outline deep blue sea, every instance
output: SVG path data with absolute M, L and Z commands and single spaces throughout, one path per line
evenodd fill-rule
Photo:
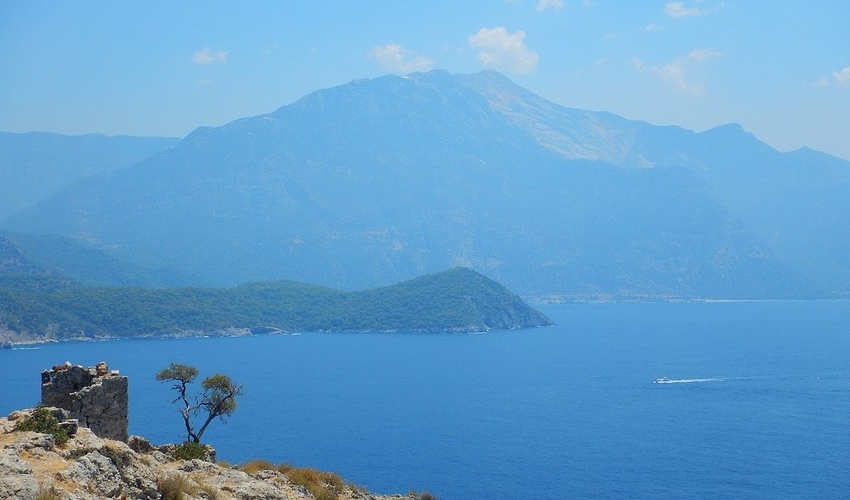
M 850 497 L 850 302 L 796 302 L 597 304 L 539 306 L 558 323 L 556 327 L 494 332 L 478 335 L 330 334 L 56 344 L 30 349 L 0 350 L 0 414 L 39 402 L 41 369 L 67 361 L 88 366 L 103 360 L 130 377 L 131 431 L 157 443 L 181 441 L 181 423 L 168 386 L 154 381 L 155 373 L 173 361 L 199 367 L 202 377 L 220 371 L 243 383 L 246 395 L 228 423 L 213 422 L 204 438 L 218 449 L 219 458 L 235 464 L 256 458 L 334 471 L 376 493 L 428 490 L 443 500 L 478 499 L 829 499 Z M 653 380 L 664 375 L 677 383 L 653 384 Z

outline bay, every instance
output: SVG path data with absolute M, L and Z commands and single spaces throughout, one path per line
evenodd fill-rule
M 172 361 L 197 366 L 203 377 L 219 371 L 244 384 L 246 395 L 228 423 L 214 422 L 203 437 L 218 449 L 219 458 L 237 464 L 256 458 L 335 471 L 348 480 L 382 493 L 429 490 L 443 500 L 528 498 L 543 499 L 627 498 L 644 499 L 715 498 L 719 499 L 840 498 L 850 491 L 850 302 L 785 302 L 586 304 L 539 306 L 558 326 L 472 335 L 362 334 L 305 333 L 295 336 L 120 341 L 45 345 L 27 349 L 0 350 L 0 414 L 38 403 L 41 369 L 67 361 L 88 366 L 104 360 L 130 378 L 130 431 L 158 443 L 182 441 L 181 422 L 167 385 L 154 381 L 154 374 Z M 663 375 L 678 383 L 654 384 Z

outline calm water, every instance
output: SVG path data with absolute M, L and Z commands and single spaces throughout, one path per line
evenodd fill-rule
M 850 491 L 850 302 L 769 302 L 757 303 L 574 305 L 540 307 L 559 324 L 550 328 L 471 335 L 310 334 L 245 338 L 129 341 L 44 346 L 35 350 L 1 350 L 0 414 L 38 402 L 40 369 L 66 361 L 89 366 L 103 359 L 131 379 L 131 431 L 159 443 L 181 440 L 181 423 L 167 386 L 154 381 L 154 374 L 172 361 L 198 366 L 204 377 L 218 370 L 244 383 L 246 396 L 228 424 L 212 423 L 205 436 L 230 463 L 259 458 L 332 470 L 376 493 L 429 489 L 441 499 L 710 499 L 846 498 Z M 661 375 L 683 383 L 652 384 Z

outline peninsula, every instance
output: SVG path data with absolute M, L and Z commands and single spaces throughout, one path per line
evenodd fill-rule
M 276 281 L 243 285 L 230 288 L 188 288 L 162 289 L 115 287 L 88 287 L 69 285 L 45 291 L 29 288 L 0 290 L 0 343 L 8 347 L 16 344 L 59 341 L 134 338 L 242 335 L 307 331 L 334 332 L 377 332 L 466 333 L 503 329 L 528 328 L 551 325 L 552 321 L 501 285 L 471 269 L 458 267 L 439 273 L 423 276 L 395 285 L 364 291 L 351 292 L 287 281 Z

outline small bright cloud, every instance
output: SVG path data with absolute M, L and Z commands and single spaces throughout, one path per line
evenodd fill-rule
M 468 39 L 469 45 L 480 50 L 478 55 L 479 59 L 485 67 L 512 73 L 527 73 L 535 70 L 539 61 L 539 55 L 525 46 L 525 33 L 522 29 L 510 35 L 504 27 L 482 28 Z
M 390 43 L 384 46 L 373 48 L 369 56 L 377 61 L 384 70 L 405 74 L 420 71 L 427 71 L 433 68 L 435 63 L 431 58 L 417 55 L 406 49 L 397 43 Z
M 721 57 L 722 53 L 707 49 L 695 49 L 685 56 L 664 64 L 650 67 L 646 63 L 636 56 L 632 58 L 631 62 L 636 71 L 643 73 L 650 72 L 678 91 L 697 97 L 704 95 L 703 83 L 693 82 L 691 72 L 701 63 L 707 60 Z
M 563 0 L 539 0 L 536 5 L 536 9 L 539 13 L 549 8 L 556 9 L 561 9 L 563 6 Z
M 688 53 L 687 60 L 695 62 L 699 62 L 710 59 L 722 57 L 722 53 L 720 52 L 708 49 L 696 49 Z
M 702 9 L 695 6 L 693 7 L 685 7 L 683 2 L 679 1 L 677 2 L 671 2 L 666 4 L 664 8 L 664 13 L 670 17 L 674 18 L 695 17 L 710 14 L 715 9 Z
M 664 28 L 660 25 L 655 23 L 651 23 L 647 25 L 646 25 L 642 31 L 646 32 L 656 31 Z
M 702 83 L 692 83 L 688 81 L 685 72 L 685 66 L 679 61 L 675 61 L 663 65 L 654 69 L 655 73 L 664 81 L 679 91 L 687 93 L 693 96 L 698 97 L 704 94 Z
M 210 47 L 205 47 L 205 48 L 194 53 L 193 57 L 193 61 L 198 64 L 210 64 L 214 62 L 224 62 L 227 58 L 228 52 L 225 50 L 219 50 L 213 53 Z
M 843 85 L 850 84 L 850 65 L 838 71 L 834 71 L 832 75 L 837 82 Z

